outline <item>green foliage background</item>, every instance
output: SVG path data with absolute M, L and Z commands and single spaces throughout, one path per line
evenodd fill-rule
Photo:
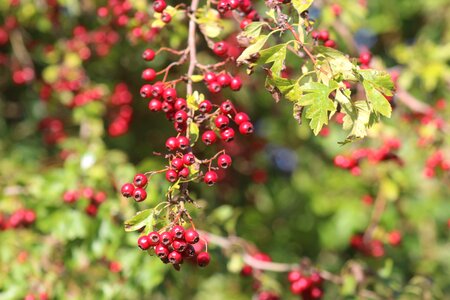
M 185 264 L 179 273 L 136 248 L 136 234 L 123 232 L 123 221 L 140 209 L 152 207 L 162 200 L 167 186 L 161 178 L 154 177 L 149 186 L 150 198 L 138 205 L 120 197 L 116 190 L 123 183 L 131 180 L 135 172 L 161 168 L 165 162 L 152 151 L 163 151 L 164 140 L 175 131 L 162 115 L 151 114 L 139 97 L 140 73 L 145 66 L 139 56 L 145 47 L 182 47 L 186 36 L 186 28 L 169 26 L 149 45 L 128 42 L 125 29 L 119 29 L 121 38 L 106 57 L 95 57 L 84 63 L 61 46 L 61 41 L 70 36 L 74 26 L 82 24 L 91 30 L 101 25 L 93 8 L 80 6 L 84 1 L 57 1 L 61 6 L 60 28 L 54 29 L 45 14 L 46 8 L 37 1 L 23 0 L 19 8 L 11 8 L 8 0 L 0 0 L 0 24 L 9 15 L 15 15 L 28 38 L 55 46 L 54 58 L 44 54 L 40 46 L 29 50 L 39 78 L 51 78 L 55 69 L 63 65 L 86 70 L 89 86 L 101 85 L 109 93 L 118 82 L 126 82 L 133 94 L 134 117 L 128 134 L 115 138 L 108 137 L 105 131 L 107 120 L 105 102 L 95 102 L 71 111 L 61 105 L 69 95 L 57 95 L 48 106 L 39 100 L 39 83 L 18 87 L 11 83 L 11 69 L 0 65 L 0 213 L 10 213 L 21 207 L 35 209 L 37 222 L 27 229 L 0 231 L 0 299 L 21 299 L 28 293 L 46 291 L 55 299 L 251 299 L 251 279 L 239 277 L 241 259 L 210 245 L 213 261 L 206 270 Z M 239 92 L 226 95 L 248 111 L 257 126 L 257 138 L 237 140 L 234 149 L 238 154 L 225 182 L 209 188 L 199 185 L 193 194 L 206 209 L 195 211 L 197 226 L 221 235 L 236 234 L 252 242 L 278 262 L 294 263 L 307 256 L 318 267 L 344 276 L 344 286 L 325 284 L 325 299 L 354 299 L 359 290 L 350 270 L 353 262 L 372 269 L 376 276 L 362 285 L 379 294 L 382 299 L 448 299 L 450 292 L 450 252 L 448 220 L 450 216 L 449 173 L 425 180 L 423 173 L 426 159 L 438 148 L 449 154 L 449 136 L 428 126 L 405 122 L 402 117 L 409 109 L 399 102 L 391 119 L 371 130 L 367 139 L 342 146 L 336 143 L 346 137 L 338 125 L 331 125 L 329 137 L 314 136 L 305 124 L 300 126 L 292 117 L 292 106 L 285 102 L 275 103 L 263 88 L 262 73 L 250 76 L 242 75 L 246 86 Z M 355 5 L 355 1 L 339 0 L 343 10 L 341 21 L 352 36 L 361 29 L 371 32 L 375 41 L 373 48 L 376 66 L 400 68 L 399 86 L 422 101 L 432 105 L 440 98 L 449 99 L 450 67 L 450 6 L 446 0 L 408 1 L 369 1 L 367 10 Z M 378 259 L 364 257 L 349 248 L 350 236 L 367 228 L 373 207 L 362 203 L 361 196 L 380 192 L 389 200 L 376 234 L 382 239 L 393 229 L 403 232 L 403 243 L 397 248 L 386 246 L 386 256 Z M 379 147 L 384 137 L 397 137 L 403 143 L 398 155 L 404 160 L 404 167 L 390 162 L 378 165 L 362 164 L 362 175 L 356 177 L 332 164 L 335 155 L 348 153 L 360 147 Z M 80 185 L 93 187 L 109 193 L 96 218 L 88 217 L 83 210 L 87 202 L 84 198 L 73 207 L 63 203 L 61 194 Z M 57 147 L 46 147 L 37 129 L 39 120 L 48 115 L 64 118 L 69 138 Z M 342 50 L 352 51 L 352 47 L 334 31 L 334 20 L 328 1 L 320 1 L 317 28 L 330 28 Z M 269 273 L 264 275 L 264 285 L 283 294 L 282 299 L 292 299 L 285 274 Z M 419 133 L 433 137 L 436 142 L 425 147 L 417 147 Z M 262 185 L 251 180 L 255 170 L 266 172 L 268 179 Z M 207 63 L 215 61 L 208 49 L 203 44 L 198 57 Z M 161 54 L 152 66 L 163 68 L 172 58 Z M 108 261 L 119 261 L 123 270 L 115 274 L 108 269 Z M 59 160 L 58 152 L 62 149 L 75 153 L 65 161 Z M 80 123 L 88 128 L 88 136 L 79 136 Z M 449 108 L 438 112 L 448 124 Z M 132 1 L 137 9 L 145 8 L 145 1 Z M 7 45 L 1 48 L 1 53 L 11 53 L 12 49 Z M 24 262 L 17 258 L 24 252 L 29 255 Z

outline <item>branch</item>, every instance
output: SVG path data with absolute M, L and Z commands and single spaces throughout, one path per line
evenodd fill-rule
M 196 51 L 196 43 L 195 45 L 196 36 L 195 31 L 196 33 L 196 25 L 195 20 L 191 15 L 190 17 L 189 23 L 188 40 L 188 49 L 190 56 L 190 61 L 187 76 L 188 83 L 187 84 L 187 95 L 191 95 L 192 93 L 192 80 L 191 78 L 194 72 L 196 64 L 197 64 Z M 193 0 L 190 7 L 190 10 L 189 14 L 190 14 L 194 13 L 197 9 L 198 8 L 199 0 Z
M 432 108 L 427 104 L 422 102 L 405 90 L 401 88 L 397 88 L 396 95 L 399 101 L 406 105 L 408 108 L 415 112 L 421 113 L 425 113 L 429 112 Z

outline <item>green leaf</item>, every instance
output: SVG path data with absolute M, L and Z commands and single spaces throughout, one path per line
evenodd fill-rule
M 192 147 L 198 139 L 199 135 L 199 128 L 197 124 L 193 122 L 190 122 L 189 127 L 189 139 L 190 141 Z
M 304 93 L 297 102 L 300 106 L 308 106 L 305 116 L 308 119 L 310 119 L 310 126 L 316 136 L 319 133 L 323 126 L 328 124 L 329 114 L 336 111 L 336 108 L 333 101 L 329 97 L 330 93 L 338 88 L 337 82 L 331 81 L 329 86 L 325 85 L 321 83 L 313 82 L 304 84 L 301 89 Z
M 196 23 L 198 24 L 201 31 L 204 35 L 210 38 L 214 38 L 218 37 L 223 30 L 222 20 L 221 20 L 219 12 L 216 10 L 205 7 L 202 7 L 197 10 L 195 15 L 196 19 Z
M 312 5 L 313 1 L 314 0 L 292 0 L 292 3 L 295 9 L 297 10 L 298 14 L 300 14 L 304 11 L 306 10 Z
M 370 107 L 367 101 L 363 100 L 358 100 L 352 105 L 346 105 L 344 109 L 345 114 L 343 121 L 343 128 L 346 130 L 351 130 L 345 141 L 340 144 L 344 144 L 352 141 L 356 139 L 363 138 L 367 135 L 367 128 L 369 128 L 371 111 Z
M 253 44 L 246 48 L 238 58 L 237 61 L 240 62 L 245 62 L 245 61 L 250 59 L 253 55 L 259 52 L 267 41 L 270 35 L 262 35 L 258 36 Z
M 128 220 L 124 222 L 125 230 L 125 231 L 129 232 L 138 230 L 142 228 L 151 223 L 151 222 L 153 218 L 153 209 L 147 209 L 137 213 L 135 216 Z
M 263 26 L 268 24 L 265 22 L 252 22 L 246 26 L 244 32 L 243 30 L 242 35 L 250 39 L 254 39 L 260 36 L 261 31 Z
M 286 52 L 287 44 L 280 44 L 260 51 L 260 56 L 258 59 L 258 64 L 273 63 L 271 70 L 273 75 L 280 76 L 281 71 L 283 67 L 286 56 Z
M 338 78 L 341 80 L 346 80 L 357 81 L 355 74 L 356 67 L 345 54 L 339 51 L 332 48 L 322 46 L 318 46 L 314 48 L 314 52 L 321 63 L 321 69 L 326 71 L 330 73 L 330 78 Z
M 361 77 L 361 80 L 366 93 L 367 100 L 372 104 L 373 111 L 387 117 L 391 116 L 392 109 L 390 104 L 385 96 L 391 96 L 394 86 L 389 74 L 383 71 L 368 69 L 363 70 L 359 70 L 358 72 Z
M 376 89 L 383 94 L 387 96 L 392 96 L 392 93 L 394 89 L 394 84 L 391 78 L 390 74 L 385 71 L 370 69 L 361 69 L 363 70 L 358 70 L 358 73 L 363 77 L 364 81 L 366 81 L 373 85 L 375 89 Z
M 273 77 L 268 77 L 266 81 L 266 84 L 276 87 L 280 90 L 281 93 L 286 94 L 294 88 L 295 82 L 289 79 L 284 78 L 276 76 L 271 76 Z
M 382 93 L 379 92 L 371 83 L 367 81 L 363 81 L 363 85 L 365 90 L 367 99 L 372 105 L 374 111 L 383 115 L 387 117 L 391 117 L 392 108 L 389 102 Z

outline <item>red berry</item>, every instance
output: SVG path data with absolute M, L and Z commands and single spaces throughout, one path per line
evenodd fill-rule
M 217 160 L 219 166 L 224 169 L 230 166 L 232 162 L 232 160 L 230 156 L 226 154 L 223 154 L 219 156 Z
M 190 172 L 189 169 L 190 168 L 185 167 L 181 169 L 178 173 L 179 177 L 183 178 L 187 178 L 188 177 Z
M 174 264 L 178 264 L 182 263 L 183 259 L 182 255 L 178 252 L 177 251 L 173 251 L 168 255 L 168 259 L 170 263 Z
M 143 71 L 141 76 L 143 80 L 149 81 L 153 81 L 156 77 L 156 73 L 154 69 L 150 68 L 148 68 Z
M 228 51 L 228 44 L 226 42 L 222 41 L 218 42 L 216 42 L 213 46 L 213 51 L 216 55 L 220 56 L 224 56 Z
M 175 240 L 172 242 L 172 246 L 174 250 L 180 253 L 183 253 L 186 249 L 187 245 L 186 242 L 185 242 L 181 240 Z
M 222 102 L 220 106 L 220 109 L 223 114 L 225 114 L 232 113 L 234 110 L 234 105 L 230 102 L 232 101 L 227 100 L 223 102 Z
M 152 99 L 149 103 L 148 106 L 149 110 L 153 112 L 157 112 L 161 110 L 162 109 L 162 105 L 161 101 L 160 101 L 156 99 Z
M 180 133 L 181 133 L 185 132 L 187 128 L 187 124 L 185 123 L 179 123 L 175 122 L 174 125 L 175 130 Z M 181 144 L 180 147 L 181 149 Z
M 253 131 L 253 126 L 251 122 L 246 121 L 246 122 L 241 123 L 239 126 L 239 130 L 241 134 L 247 135 L 252 133 Z
M 147 194 L 145 190 L 141 188 L 136 188 L 133 193 L 133 198 L 134 198 L 136 202 L 140 202 L 145 200 L 147 196 Z
M 184 233 L 184 237 L 186 242 L 190 244 L 196 244 L 200 239 L 199 235 L 197 231 L 191 228 L 189 229 L 187 229 Z
M 207 130 L 209 131 L 205 131 L 202 135 L 202 141 L 207 145 L 211 145 L 211 144 L 215 143 L 217 138 L 215 132 L 211 130 Z
M 217 7 L 217 11 L 219 11 L 219 13 L 223 14 L 227 12 L 227 11 L 231 9 L 230 8 L 228 2 L 229 1 L 223 0 L 222 0 L 218 2 Z
M 76 191 L 67 191 L 63 194 L 63 198 L 64 202 L 68 203 L 72 203 L 77 201 L 78 199 L 78 192 Z M 123 185 L 121 190 L 122 196 L 123 194 L 126 198 L 127 197 L 131 196 L 132 192 L 134 189 L 133 185 L 132 185 L 128 183 Z M 124 195 L 124 191 L 130 188 L 128 186 L 126 187 L 125 187 L 127 185 L 130 185 L 132 189 L 130 193 L 126 196 Z M 125 188 L 124 190 L 124 186 Z
M 234 120 L 237 125 L 239 125 L 250 120 L 249 116 L 245 113 L 244 112 L 240 112 L 235 115 Z
M 324 45 L 325 47 L 334 48 L 336 47 L 336 42 L 333 40 L 330 39 L 326 41 L 325 40 Z
M 292 283 L 298 281 L 302 276 L 301 272 L 297 271 L 292 271 L 288 273 L 288 281 Z
M 214 81 L 208 84 L 208 89 L 211 93 L 215 94 L 220 92 L 222 87 L 221 86 L 217 81 Z
M 229 124 L 229 118 L 225 115 L 218 115 L 215 120 L 215 124 L 217 128 L 222 129 L 228 126 Z
M 210 83 L 214 81 L 216 81 L 216 77 L 215 73 L 211 72 L 208 72 L 204 74 L 204 81 L 209 84 Z
M 169 250 L 166 246 L 162 244 L 157 244 L 159 245 L 155 246 L 155 254 L 161 259 L 167 258 L 167 257 L 169 254 Z
M 180 110 L 176 112 L 174 116 L 176 122 L 181 123 L 185 123 L 188 117 L 187 113 L 183 110 Z
M 177 94 L 175 89 L 173 88 L 168 88 L 164 90 L 163 95 L 164 100 L 170 103 L 174 102 L 177 98 Z
M 214 171 L 209 171 L 205 173 L 204 180 L 205 183 L 211 186 L 212 185 L 216 183 L 218 179 L 218 176 L 216 172 Z
M 138 238 L 138 245 L 142 250 L 146 250 L 150 248 L 151 244 L 151 242 L 148 236 L 147 235 L 143 235 Z
M 175 170 L 171 169 L 167 170 L 166 174 L 166 178 L 169 182 L 173 183 L 178 180 L 178 174 Z
M 153 2 L 153 9 L 156 10 L 154 11 L 159 13 L 163 12 L 163 11 L 167 6 L 166 2 L 163 0 L 155 0 L 157 1 Z
M 198 254 L 197 259 L 197 263 L 200 267 L 204 267 L 208 265 L 210 262 L 210 255 L 206 252 L 202 252 Z
M 369 65 L 371 61 L 372 57 L 371 53 L 366 51 L 365 52 L 361 52 L 359 56 L 359 62 L 364 65 Z
M 135 189 L 135 188 L 131 183 L 127 183 L 123 185 L 121 189 L 121 193 L 124 197 L 128 197 L 127 198 L 132 196 Z
M 148 234 L 148 236 L 151 246 L 155 246 L 159 244 L 160 240 L 160 236 L 158 232 L 154 231 Z
M 191 153 L 186 153 L 185 155 L 184 153 L 182 160 L 183 158 L 183 161 L 184 165 L 189 166 L 195 163 L 195 156 Z
M 322 282 L 323 281 L 321 276 L 320 273 L 316 272 L 313 272 L 310 277 L 310 280 L 312 284 L 316 285 L 320 285 Z
M 175 225 L 171 230 L 172 235 L 176 238 L 178 239 L 182 239 L 184 235 L 184 227 L 183 227 L 180 225 Z
M 136 174 L 134 178 L 133 183 L 136 187 L 141 187 L 141 188 L 146 186 L 148 182 L 146 175 L 142 174 Z
M 176 170 L 181 170 L 183 168 L 184 164 L 182 159 L 180 158 L 174 158 L 171 162 L 171 166 Z
M 310 292 L 310 295 L 312 299 L 319 299 L 321 298 L 323 294 L 322 290 L 318 287 L 313 287 Z
M 155 56 L 155 52 L 151 49 L 147 49 L 143 52 L 142 57 L 143 59 L 147 61 L 151 61 L 153 60 Z
M 318 39 L 319 39 L 325 42 L 326 41 L 329 39 L 329 32 L 327 30 L 323 30 L 319 32 Z
M 231 81 L 231 76 L 229 74 L 225 73 L 221 73 L 217 78 L 217 82 L 223 87 L 230 85 Z
M 237 9 L 239 6 L 239 0 L 228 0 L 229 5 L 232 10 Z
M 158 98 L 162 95 L 164 91 L 164 87 L 162 83 L 158 82 L 152 86 L 152 88 L 151 95 L 156 98 Z
M 171 137 L 167 139 L 165 144 L 166 148 L 170 151 L 174 151 L 174 150 L 178 149 L 179 145 L 179 143 L 178 139 L 174 137 Z
M 239 91 L 242 85 L 242 82 L 240 78 L 236 76 L 237 77 L 232 78 L 230 84 L 230 86 L 231 90 L 235 91 Z
M 150 98 L 152 94 L 153 89 L 152 85 L 148 84 L 146 84 L 141 87 L 140 92 L 141 97 L 146 98 Z
M 248 26 L 251 22 L 252 24 L 252 20 L 245 18 L 240 22 L 240 27 L 243 31 L 247 25 Z
M 173 240 L 173 234 L 169 231 L 165 231 L 160 235 L 160 239 L 161 243 L 162 244 L 167 246 L 171 244 Z
M 176 102 L 175 100 L 174 108 L 179 111 L 180 110 L 185 110 L 187 108 L 187 104 L 185 99 L 181 98 L 177 98 Z
M 316 31 L 312 31 L 311 33 L 311 37 L 314 39 L 318 39 L 319 37 L 319 33 Z
M 176 139 L 178 140 L 179 147 L 181 150 L 185 150 L 189 147 L 190 143 L 189 139 L 185 136 L 180 136 Z
M 173 109 L 173 108 L 172 104 L 171 104 L 166 101 L 164 101 L 161 103 L 161 107 L 162 111 L 166 112 L 167 113 L 172 111 Z
M 309 288 L 309 282 L 305 277 L 301 277 L 299 280 L 292 283 L 290 288 L 292 293 L 296 295 L 300 294 L 304 291 Z
M 165 23 L 170 23 L 172 18 L 172 17 L 169 13 L 165 12 L 163 12 L 161 16 L 161 20 Z
M 220 132 L 221 138 L 223 141 L 228 142 L 232 141 L 234 138 L 235 134 L 234 129 L 230 128 L 226 128 Z
M 184 250 L 183 256 L 186 257 L 191 258 L 195 256 L 196 254 L 194 246 L 190 244 L 187 244 L 186 247 L 185 252 Z
M 209 113 L 212 109 L 212 105 L 210 101 L 208 100 L 203 100 L 199 105 L 199 110 L 203 113 Z

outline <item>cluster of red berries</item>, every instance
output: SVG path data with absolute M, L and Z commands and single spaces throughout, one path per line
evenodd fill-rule
M 436 151 L 427 159 L 426 164 L 424 171 L 424 175 L 428 178 L 430 178 L 434 177 L 437 173 L 442 173 L 449 172 L 450 170 L 450 161 L 445 159 L 444 155 L 442 151 L 438 150 L 439 151 Z
M 37 295 L 36 295 L 32 293 L 27 294 L 24 298 L 24 300 L 46 300 L 50 299 L 47 292 L 42 292 Z
M 362 148 L 355 150 L 350 156 L 338 155 L 334 158 L 334 164 L 338 167 L 344 169 L 348 169 L 353 175 L 357 176 L 361 174 L 361 170 L 359 165 L 363 158 L 367 158 L 370 163 L 376 164 L 382 161 L 392 160 L 396 162 L 400 165 L 404 164 L 395 152 L 400 148 L 401 144 L 399 140 L 394 138 L 385 140 L 383 145 L 378 149 Z
M 38 129 L 42 132 L 43 136 L 44 142 L 49 145 L 53 145 L 61 142 L 66 138 L 66 134 L 64 130 L 64 125 L 62 121 L 60 119 L 51 117 L 47 117 L 47 118 L 42 119 L 39 124 Z
M 322 284 L 323 280 L 321 276 L 318 272 L 313 272 L 308 276 L 304 275 L 301 271 L 295 270 L 288 273 L 288 280 L 290 283 L 290 288 L 291 292 L 295 295 L 301 295 L 304 300 L 313 300 L 322 298 L 323 294 Z
M 249 0 L 220 0 L 217 4 L 217 9 L 222 15 L 226 15 L 233 11 L 237 11 L 243 18 L 240 23 L 240 27 L 242 30 L 249 24 L 260 19 L 260 17 L 255 9 L 253 9 L 252 2 Z
M 130 91 L 125 83 L 119 83 L 115 88 L 110 100 L 110 102 L 114 108 L 111 111 L 112 122 L 108 125 L 108 131 L 109 135 L 113 137 L 122 135 L 128 132 L 129 126 L 132 118 L 133 112 L 132 106 L 130 104 L 132 100 L 132 96 Z
M 228 87 L 234 91 L 239 91 L 242 85 L 241 79 L 237 76 L 232 77 L 231 75 L 226 72 L 222 72 L 217 74 L 213 72 L 206 72 L 203 79 L 209 91 L 214 94 L 219 93 L 223 88 Z M 222 44 L 227 45 L 223 42 L 215 43 L 213 48 L 215 52 L 219 48 L 215 46 Z M 228 46 L 223 46 L 219 49 L 223 49 Z
M 10 215 L 0 213 L 0 230 L 16 229 L 19 228 L 28 226 L 34 223 L 36 219 L 36 214 L 33 210 L 29 209 L 18 209 Z
M 64 202 L 70 204 L 74 203 L 83 198 L 89 200 L 89 204 L 86 206 L 85 211 L 88 215 L 93 217 L 97 215 L 100 205 L 105 202 L 107 198 L 107 194 L 103 191 L 95 191 L 92 187 L 88 187 L 77 190 L 69 190 L 65 192 L 62 197 Z
M 131 2 L 127 0 L 109 0 L 105 6 L 102 6 L 97 9 L 97 14 L 100 18 L 105 19 L 109 19 L 110 23 L 123 27 L 129 24 L 130 18 L 130 13 L 132 10 L 133 6 Z
M 147 187 L 148 179 L 146 175 L 144 174 L 136 174 L 134 178 L 133 183 L 125 183 L 121 188 L 121 194 L 125 197 L 130 198 L 128 197 L 133 197 L 137 203 L 145 200 L 147 197 L 147 193 L 145 189 Z
M 366 242 L 364 239 L 364 235 L 362 234 L 356 234 L 351 237 L 350 244 L 351 247 L 364 255 L 377 258 L 382 257 L 385 255 L 385 250 L 383 242 L 381 240 L 372 238 L 371 240 Z
M 324 43 L 322 44 L 326 47 L 332 48 L 336 48 L 337 46 L 336 42 L 334 40 L 330 39 L 330 33 L 326 30 L 322 30 L 320 31 L 313 31 L 311 32 L 311 36 L 315 41 L 319 41 Z
M 155 231 L 151 232 L 147 235 L 140 236 L 138 240 L 138 246 L 143 250 L 147 250 L 152 249 L 156 256 L 160 258 L 162 262 L 177 265 L 182 264 L 184 259 L 189 260 L 195 260 L 198 266 L 203 267 L 207 266 L 210 261 L 210 256 L 207 252 L 203 251 L 205 244 L 200 239 L 199 233 L 193 228 L 186 229 L 180 225 L 175 225 L 168 231 L 159 232 Z
M 87 60 L 91 57 L 93 53 L 100 57 L 103 57 L 109 54 L 112 47 L 116 45 L 120 38 L 119 34 L 115 30 L 111 28 L 105 27 L 90 31 L 87 30 L 85 26 L 79 25 L 74 28 L 73 33 L 73 38 L 67 41 L 66 46 L 68 51 L 76 52 L 83 61 Z

